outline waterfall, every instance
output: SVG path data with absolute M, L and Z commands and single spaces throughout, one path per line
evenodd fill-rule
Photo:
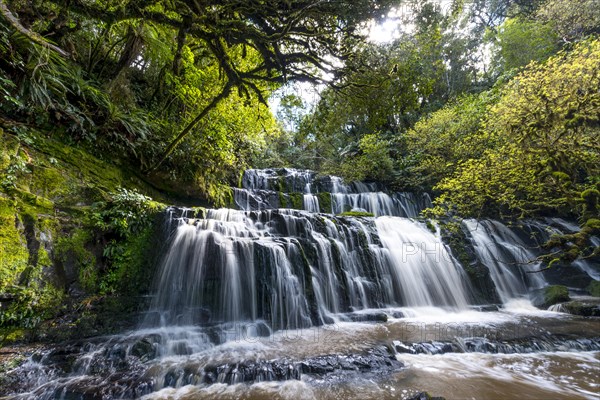
M 205 219 L 177 217 L 178 226 L 157 276 L 155 294 L 144 326 L 216 325 L 244 321 L 263 321 L 273 329 L 294 329 L 331 322 L 337 315 L 363 309 L 396 306 L 444 306 L 462 308 L 467 306 L 468 289 L 460 269 L 439 238 L 420 223 L 409 219 L 394 217 L 364 218 L 343 218 L 297 210 L 278 210 L 244 211 L 221 209 L 208 211 Z
M 501 300 L 506 303 L 513 299 L 528 298 L 530 288 L 541 288 L 545 286 L 545 281 L 542 274 L 526 272 L 539 269 L 540 263 L 535 261 L 537 254 L 530 248 L 511 230 L 506 226 L 498 221 L 484 220 L 480 221 L 474 220 L 464 220 L 463 225 L 468 232 L 478 259 L 488 268 Z
M 438 307 L 466 309 L 472 296 L 471 279 L 442 241 L 439 229 L 413 218 L 432 202 L 427 195 L 408 193 L 390 193 L 375 183 L 344 183 L 340 177 L 318 176 L 312 171 L 288 169 L 247 170 L 242 179 L 243 188 L 235 188 L 234 197 L 240 210 L 224 209 L 208 210 L 202 219 L 190 218 L 185 211 L 171 212 L 177 228 L 156 278 L 155 295 L 143 326 L 211 326 L 259 320 L 273 330 L 302 328 L 331 322 L 357 310 L 390 307 Z M 534 261 L 537 254 L 515 231 L 497 221 L 464 220 L 463 225 L 478 261 L 489 269 L 491 279 L 503 303 L 518 299 L 528 299 L 530 290 L 546 286 L 543 275 L 525 273 L 539 267 Z M 345 217 L 344 210 L 361 210 L 371 212 L 375 217 Z M 594 273 L 583 260 L 575 265 Z M 324 210 L 325 204 L 329 195 L 331 210 Z M 530 223 L 531 229 L 543 229 Z
M 382 217 L 376 220 L 379 235 L 383 244 L 390 262 L 394 266 L 395 278 L 399 283 L 404 302 L 407 306 L 423 306 L 446 305 L 464 308 L 468 305 L 467 294 L 467 289 L 462 282 L 466 281 L 464 272 L 447 250 L 443 242 L 423 225 L 404 218 Z
M 383 191 L 374 183 L 353 182 L 349 184 L 344 184 L 341 178 L 334 176 L 327 176 L 317 177 L 313 171 L 282 168 L 283 169 L 246 170 L 242 178 L 242 188 L 234 188 L 234 201 L 239 208 L 246 211 L 285 208 L 303 209 L 310 212 L 319 212 L 335 214 L 340 214 L 346 211 L 362 211 L 371 213 L 375 216 L 382 216 L 417 217 L 423 209 L 431 206 L 431 200 L 426 193 L 419 194 L 402 192 L 390 193 Z M 331 206 L 326 209 L 319 204 L 319 193 L 326 194 L 330 199 Z M 293 199 L 301 195 L 301 204 L 297 204 Z
M 233 190 L 238 209 L 197 210 L 172 207 L 166 211 L 167 249 L 156 272 L 150 305 L 138 331 L 68 343 L 28 362 L 6 382 L 25 382 L 29 392 L 14 398 L 123 398 L 204 397 L 226 392 L 235 397 L 299 397 L 309 385 L 335 382 L 346 393 L 354 378 L 361 375 L 352 398 L 365 398 L 365 379 L 375 386 L 383 374 L 393 373 L 394 385 L 403 360 L 409 360 L 413 371 L 425 354 L 435 355 L 425 379 L 438 382 L 439 364 L 457 351 L 461 358 L 478 353 L 496 357 L 483 359 L 497 373 L 499 361 L 534 351 L 557 352 L 599 350 L 594 320 L 578 318 L 559 326 L 555 322 L 568 314 L 536 310 L 528 299 L 530 291 L 546 285 L 543 275 L 525 273 L 540 266 L 531 262 L 539 253 L 539 245 L 560 229 L 571 232 L 578 227 L 562 221 L 522 221 L 519 227 L 508 227 L 497 221 L 463 221 L 464 235 L 451 236 L 452 249 L 464 244 L 460 260 L 470 259 L 471 265 L 460 265 L 441 238 L 453 233 L 414 217 L 431 202 L 426 195 L 390 193 L 375 183 L 344 183 L 339 177 L 318 177 L 308 170 L 248 170 L 242 179 L 244 187 Z M 484 305 L 475 310 L 469 308 L 470 300 L 477 300 L 480 292 L 496 288 L 505 306 Z M 530 382 L 539 386 L 538 368 L 528 361 L 517 369 L 515 394 L 523 390 L 523 371 L 535 370 Z M 591 276 L 598 271 L 592 260 L 576 260 L 571 271 L 585 270 Z M 593 376 L 594 365 L 581 367 L 574 376 Z M 285 379 L 303 385 L 298 392 L 287 392 Z M 376 217 L 340 213 L 349 209 L 370 211 Z M 386 381 L 370 397 L 388 393 L 392 382 Z M 574 383 L 561 370 L 556 377 L 570 389 Z M 458 399 L 472 394 L 471 383 L 466 384 Z M 555 340 L 545 328 L 558 329 L 562 336 Z M 405 393 L 406 382 L 402 379 L 395 393 Z M 570 311 L 569 307 L 554 306 L 553 311 Z M 457 374 L 453 371 L 447 382 L 455 382 Z M 537 321 L 550 320 L 540 328 Z M 278 381 L 276 386 L 263 381 Z M 483 370 L 477 363 L 473 370 Z
M 318 213 L 320 210 L 318 199 L 316 196 L 311 193 L 311 183 L 306 183 L 303 198 L 303 206 L 304 210 L 315 213 Z

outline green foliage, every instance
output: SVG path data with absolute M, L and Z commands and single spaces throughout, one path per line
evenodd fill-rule
M 591 34 L 600 32 L 600 10 L 595 0 L 546 0 L 536 12 L 536 17 L 540 20 L 552 26 L 559 37 L 566 41 L 580 40 Z
M 410 130 L 405 135 L 406 154 L 401 161 L 402 177 L 408 187 L 423 190 L 430 190 L 441 180 L 454 172 L 461 161 L 480 158 L 487 149 L 494 146 L 496 137 L 483 129 L 488 116 L 489 108 L 498 101 L 497 91 L 493 90 L 476 95 L 465 96 L 422 119 Z
M 143 230 L 129 236 L 123 240 L 108 242 L 104 256 L 110 261 L 110 270 L 102 277 L 99 287 L 101 294 L 117 293 L 123 295 L 139 294 L 143 290 L 148 288 L 150 277 L 148 272 L 149 262 L 148 254 L 152 251 L 153 242 L 152 237 L 154 230 L 150 227 L 145 227 Z
M 597 145 L 599 131 L 597 110 L 600 99 L 597 88 L 600 84 L 600 43 L 597 39 L 580 43 L 572 52 L 558 54 L 543 64 L 533 64 L 516 77 L 504 88 L 501 98 L 488 114 L 485 130 L 489 136 L 495 138 L 495 146 L 488 148 L 481 157 L 462 160 L 454 176 L 442 180 L 437 187 L 443 193 L 437 204 L 445 203 L 462 215 L 479 216 L 484 210 L 488 214 L 532 215 L 546 211 L 571 212 L 580 208 L 581 193 L 590 187 L 590 183 L 599 174 L 600 156 Z
M 28 287 L 16 286 L 11 290 L 14 299 L 7 308 L 0 313 L 0 327 L 13 326 L 17 326 L 25 328 L 35 328 L 39 323 L 56 315 L 61 311 L 62 301 L 64 297 L 64 293 L 49 283 L 45 283 L 42 287 L 37 285 Z
M 98 279 L 100 293 L 131 293 L 143 286 L 139 281 L 148 279 L 144 269 L 152 243 L 153 224 L 156 214 L 165 207 L 146 196 L 141 194 L 135 190 L 121 188 L 111 195 L 111 201 L 94 204 L 90 215 L 90 219 L 94 227 L 102 232 L 102 236 L 106 242 L 104 246 L 103 256 L 108 262 L 109 268 L 106 274 Z
M 142 4 L 128 0 L 117 5 L 99 1 L 73 3 L 58 0 L 47 2 L 7 1 L 5 11 L 16 18 L 3 18 L 0 24 L 0 121 L 31 125 L 47 131 L 59 131 L 65 140 L 85 147 L 99 155 L 110 154 L 115 164 L 128 164 L 144 172 L 152 171 L 152 178 L 168 185 L 188 186 L 191 195 L 204 197 L 218 205 L 230 204 L 231 194 L 227 186 L 236 181 L 241 170 L 261 160 L 270 147 L 266 141 L 280 137 L 280 129 L 266 105 L 267 97 L 283 83 L 300 80 L 322 82 L 322 69 L 339 77 L 337 64 L 363 40 L 359 33 L 364 21 L 383 17 L 392 4 L 387 0 L 363 0 L 346 3 L 311 1 L 304 3 L 292 2 L 283 7 L 278 0 L 245 5 L 237 1 L 210 1 L 190 7 L 180 2 L 154 2 Z
M 356 149 L 348 148 L 342 154 L 342 162 L 332 160 L 324 164 L 322 168 L 324 173 L 332 174 L 341 176 L 348 181 L 375 180 L 385 182 L 390 180 L 392 174 L 393 162 L 390 156 L 390 148 L 388 142 L 376 134 L 365 134 L 359 141 Z
M 130 190 L 123 188 L 119 188 L 116 192 L 111 195 L 111 199 L 107 202 L 102 202 L 94 204 L 90 218 L 93 226 L 105 232 L 109 232 L 120 238 L 125 238 L 131 234 L 137 234 L 150 226 L 151 222 L 151 216 L 162 208 L 161 203 L 154 202 L 151 198 L 140 193 L 136 189 Z
M 558 36 L 550 25 L 524 19 L 517 18 L 506 20 L 499 30 L 498 37 L 503 66 L 506 71 L 516 68 L 524 67 L 532 61 L 538 62 L 543 61 L 556 52 L 559 48 L 559 43 Z

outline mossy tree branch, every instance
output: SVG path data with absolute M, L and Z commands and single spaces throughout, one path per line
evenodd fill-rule
M 4 19 L 17 31 L 26 37 L 34 43 L 51 50 L 55 52 L 61 56 L 65 58 L 70 58 L 70 54 L 64 50 L 57 46 L 49 42 L 44 38 L 36 33 L 31 31 L 23 26 L 17 18 L 15 17 L 7 6 L 4 0 L 0 0 L 0 12 Z
M 209 104 L 205 107 L 202 110 L 193 120 L 189 122 L 183 130 L 179 134 L 167 147 L 157 162 L 149 168 L 148 168 L 146 172 L 151 172 L 158 168 L 170 155 L 179 144 L 193 129 L 202 119 L 224 99 L 228 97 L 232 90 L 232 86 L 229 82 L 217 96 L 215 96 Z

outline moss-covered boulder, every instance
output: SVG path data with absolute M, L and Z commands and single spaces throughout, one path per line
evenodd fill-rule
M 548 307 L 555 304 L 566 302 L 570 300 L 569 292 L 567 287 L 562 285 L 552 285 L 545 288 L 544 293 L 544 300 L 543 307 Z
M 560 305 L 560 311 L 575 315 L 590 317 L 600 317 L 600 302 L 596 301 L 569 301 L 571 302 L 564 303 Z
M 600 297 L 600 281 L 597 281 L 595 280 L 591 282 L 587 288 L 587 289 L 591 296 L 598 297 Z

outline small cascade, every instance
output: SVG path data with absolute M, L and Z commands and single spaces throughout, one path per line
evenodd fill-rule
M 539 269 L 540 262 L 535 262 L 537 255 L 533 249 L 529 248 L 518 235 L 506 226 L 498 221 L 484 220 L 480 221 L 474 220 L 464 220 L 463 225 L 468 232 L 475 251 L 479 260 L 488 268 L 501 300 L 505 304 L 512 300 L 520 298 L 528 298 L 530 289 L 539 289 L 546 285 L 543 275 L 539 273 L 526 273 Z
M 579 232 L 581 228 L 576 224 L 560 218 L 547 218 L 547 224 L 541 224 L 537 223 L 535 224 L 541 232 L 546 233 L 543 236 L 543 240 L 548 240 L 551 234 L 555 234 L 574 233 Z M 595 263 L 594 260 L 578 258 L 571 264 L 591 278 L 597 281 L 600 281 L 600 264 L 596 258 Z M 594 236 L 590 238 L 591 245 L 594 247 L 600 247 L 600 237 Z
M 306 183 L 303 198 L 303 209 L 309 212 L 316 213 L 320 212 L 318 197 L 311 193 L 311 183 Z
M 404 302 L 407 306 L 424 306 L 443 305 L 466 308 L 468 303 L 467 289 L 462 282 L 467 282 L 464 272 L 447 250 L 443 242 L 423 225 L 407 219 L 391 217 L 381 217 L 376 220 L 379 235 L 386 251 L 390 263 L 394 266 L 395 278 L 398 281 Z
M 382 190 L 374 183 L 353 182 L 346 185 L 339 176 L 317 176 L 313 171 L 282 168 L 280 169 L 246 170 L 242 178 L 242 188 L 234 188 L 234 202 L 240 209 L 249 211 L 286 208 L 303 209 L 309 212 L 339 214 L 348 211 L 361 211 L 371 213 L 375 216 L 382 216 L 386 215 L 413 218 L 418 216 L 423 209 L 431 206 L 431 200 L 428 194 L 402 193 L 389 193 Z M 323 195 L 328 200 L 319 202 Z

